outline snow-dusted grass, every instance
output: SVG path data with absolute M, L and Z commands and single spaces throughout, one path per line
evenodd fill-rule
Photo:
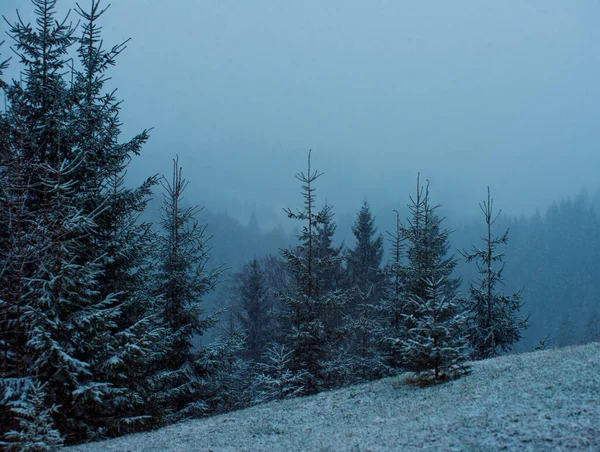
M 131 435 L 113 440 L 78 446 L 72 451 L 231 451 L 235 450 L 278 451 L 308 450 L 315 451 L 344 450 L 376 451 L 381 450 L 450 450 L 472 451 L 509 450 L 600 450 L 600 344 L 596 344 L 510 356 L 473 363 L 472 373 L 458 380 L 436 386 L 421 388 L 407 383 L 405 375 L 308 397 L 267 404 L 228 414 L 173 425 L 154 432 Z

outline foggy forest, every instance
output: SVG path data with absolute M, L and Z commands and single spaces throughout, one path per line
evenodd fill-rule
M 600 447 L 599 408 L 600 277 L 599 84 L 600 5 L 590 1 L 475 2 L 230 1 L 56 0 L 2 0 L 0 31 L 0 261 L 0 450 L 49 451 L 70 446 L 127 450 L 464 450 L 470 447 L 539 450 Z M 410 403 L 430 404 L 427 394 L 454 397 L 465 404 L 474 388 L 502 383 L 497 398 L 511 397 L 509 375 L 541 391 L 562 375 L 565 392 L 540 397 L 548 406 L 573 391 L 583 398 L 563 409 L 585 414 L 571 430 L 548 429 L 546 439 L 523 437 L 545 431 L 544 424 L 523 423 L 519 443 L 483 430 L 428 442 L 391 427 L 376 438 L 358 425 L 332 446 L 288 434 L 294 423 L 274 428 L 259 410 L 268 406 L 284 418 L 288 408 L 297 425 L 334 399 L 357 417 L 367 404 L 400 394 Z M 213 419 L 269 425 L 246 438 L 242 433 L 211 433 Z M 172 443 L 168 428 L 183 428 L 190 421 L 190 443 Z M 376 425 L 407 415 L 398 403 L 393 413 L 372 415 Z M 565 363 L 555 375 L 533 376 L 552 361 Z M 315 436 L 322 427 L 304 426 L 298 435 Z M 434 416 L 411 428 L 436 429 Z M 323 425 L 344 425 L 337 410 Z M 580 364 L 583 377 L 569 376 Z M 133 443 L 109 443 L 117 437 Z M 500 407 L 513 410 L 516 400 Z

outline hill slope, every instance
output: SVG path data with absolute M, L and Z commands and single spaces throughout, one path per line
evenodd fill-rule
M 510 450 L 560 450 L 565 449 L 600 450 L 600 343 L 590 345 L 509 356 L 474 363 L 472 373 L 462 379 L 433 387 L 421 388 L 406 383 L 403 376 L 391 378 L 308 397 L 267 404 L 228 414 L 173 425 L 159 430 L 76 447 L 72 451 L 134 451 L 331 450 L 497 450 L 503 448 Z

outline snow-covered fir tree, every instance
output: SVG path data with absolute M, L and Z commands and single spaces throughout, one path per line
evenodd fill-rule
M 354 301 L 354 309 L 347 314 L 344 320 L 345 325 L 346 349 L 349 370 L 347 376 L 346 383 L 353 383 L 380 378 L 391 373 L 393 369 L 390 363 L 389 341 L 385 341 L 390 331 L 385 325 L 385 319 L 382 315 L 385 307 L 376 302 L 372 302 L 373 296 L 368 290 L 365 294 L 357 287 L 350 293 Z M 372 285 L 370 290 L 374 290 Z
M 496 288 L 498 284 L 503 285 L 504 253 L 496 250 L 500 246 L 506 246 L 508 239 L 508 229 L 501 237 L 493 237 L 492 228 L 501 211 L 494 215 L 493 208 L 493 201 L 488 187 L 487 201 L 480 202 L 480 208 L 484 216 L 486 227 L 486 234 L 482 239 L 484 245 L 462 253 L 467 263 L 476 262 L 479 278 L 469 282 L 469 290 L 470 296 L 467 302 L 467 308 L 469 312 L 468 335 L 473 352 L 473 356 L 478 359 L 490 358 L 507 351 L 511 350 L 513 344 L 519 340 L 527 324 L 527 318 L 519 318 L 519 312 L 523 304 L 520 291 L 508 295 L 498 292 Z
M 74 113 L 77 145 L 85 155 L 85 163 L 77 174 L 80 186 L 78 200 L 84 210 L 98 209 L 95 232 L 88 242 L 86 255 L 99 261 L 103 271 L 98 277 L 99 291 L 104 295 L 112 294 L 119 311 L 103 353 L 97 355 L 94 365 L 94 373 L 100 378 L 108 380 L 117 389 L 103 405 L 105 422 L 102 428 L 107 435 L 137 430 L 145 423 L 149 422 L 146 402 L 150 389 L 147 377 L 152 356 L 157 353 L 157 342 L 160 335 L 160 326 L 155 323 L 155 300 L 150 291 L 150 261 L 155 239 L 149 225 L 139 221 L 139 215 L 144 211 L 156 178 L 149 178 L 139 187 L 132 189 L 125 186 L 124 180 L 126 169 L 133 155 L 138 155 L 149 136 L 146 130 L 125 142 L 119 140 L 121 124 L 119 117 L 120 103 L 114 92 L 106 92 L 104 87 L 108 77 L 107 72 L 125 47 L 124 43 L 105 49 L 102 42 L 100 22 L 105 11 L 97 0 L 93 0 L 88 10 L 77 7 L 77 12 L 81 18 L 82 30 L 77 40 L 80 68 L 74 73 L 73 95 L 78 101 Z
M 448 238 L 451 231 L 441 228 L 442 219 L 435 213 L 439 206 L 430 204 L 429 180 L 423 188 L 420 183 L 420 176 L 418 176 L 415 197 L 410 197 L 409 209 L 410 215 L 406 220 L 406 224 L 401 227 L 400 232 L 406 247 L 406 265 L 401 269 L 402 290 L 406 299 L 417 297 L 425 298 L 429 289 L 427 280 L 436 280 L 443 276 L 445 280 L 443 291 L 452 298 L 456 293 L 460 284 L 460 280 L 450 277 L 457 263 L 455 258 L 447 256 L 450 247 Z
M 407 336 L 403 343 L 403 366 L 407 369 L 416 373 L 421 380 L 431 380 L 435 382 L 457 377 L 467 372 L 468 342 L 465 332 L 465 325 L 467 318 L 456 298 L 448 296 L 445 284 L 445 276 L 441 275 L 437 280 L 428 280 L 426 286 L 427 292 L 425 298 L 416 296 L 408 301 L 410 314 L 403 314 L 408 324 L 412 325 L 407 331 Z
M 47 406 L 46 397 L 43 384 L 34 382 L 31 378 L 5 380 L 2 385 L 4 395 L 0 401 L 0 405 L 8 407 L 14 419 L 14 429 L 7 431 L 4 436 L 4 440 L 0 439 L 1 450 L 19 452 L 51 452 L 56 450 L 65 443 L 60 433 L 54 426 L 54 421 L 52 415 L 58 411 L 57 405 Z
M 309 152 L 307 173 L 299 173 L 296 177 L 302 184 L 302 195 L 304 199 L 304 208 L 296 212 L 286 209 L 288 217 L 304 223 L 299 239 L 301 243 L 296 250 L 281 250 L 288 269 L 295 279 L 295 286 L 292 294 L 282 294 L 282 301 L 285 306 L 283 314 L 284 326 L 288 331 L 285 344 L 289 347 L 292 358 L 291 371 L 298 373 L 305 372 L 304 394 L 313 394 L 324 388 L 338 384 L 346 370 L 344 360 L 337 347 L 340 342 L 342 334 L 339 320 L 343 308 L 347 301 L 347 295 L 341 291 L 325 292 L 320 278 L 339 262 L 339 257 L 330 255 L 319 257 L 317 253 L 317 228 L 323 225 L 330 213 L 326 208 L 316 212 L 314 182 L 323 174 L 311 169 L 311 153 Z
M 236 324 L 236 314 L 229 308 L 227 325 L 221 327 L 221 337 L 207 346 L 205 362 L 215 371 L 211 379 L 211 395 L 208 401 L 211 411 L 217 413 L 246 408 L 253 402 L 253 380 L 255 363 L 244 356 L 244 352 L 247 347 L 246 343 L 247 335 L 242 327 Z
M 417 177 L 416 197 L 412 198 L 409 207 L 411 214 L 401 232 L 407 243 L 407 264 L 402 270 L 402 295 L 405 303 L 402 308 L 403 328 L 402 337 L 391 337 L 401 346 L 402 366 L 419 373 L 431 372 L 436 380 L 445 377 L 459 376 L 462 370 L 462 363 L 466 358 L 466 339 L 464 335 L 464 315 L 457 301 L 457 288 L 460 280 L 451 279 L 451 274 L 456 265 L 456 260 L 452 257 L 447 257 L 449 246 L 449 231 L 441 227 L 442 221 L 436 213 L 437 206 L 432 206 L 430 202 L 429 183 L 422 188 Z
M 103 12 L 94 0 L 89 11 L 77 8 L 83 22 L 80 38 L 66 20 L 56 21 L 54 1 L 34 1 L 35 27 L 18 21 L 9 29 L 23 70 L 22 81 L 3 86 L 8 104 L 2 131 L 3 195 L 8 201 L 10 230 L 7 255 L 19 266 L 19 275 L 11 269 L 0 277 L 10 280 L 10 296 L 4 297 L 8 311 L 22 311 L 15 321 L 5 322 L 13 335 L 13 356 L 27 357 L 28 367 L 10 365 L 6 372 L 42 376 L 60 362 L 47 357 L 54 348 L 81 362 L 80 378 L 66 378 L 79 387 L 53 414 L 61 431 L 71 442 L 82 438 L 127 431 L 134 420 L 139 420 L 143 397 L 132 387 L 141 385 L 146 369 L 143 364 L 158 331 L 150 327 L 152 301 L 141 289 L 144 262 L 147 262 L 149 238 L 147 226 L 136 224 L 137 215 L 143 210 L 151 181 L 136 190 L 125 190 L 122 184 L 122 175 L 132 155 L 138 153 L 147 136 L 145 132 L 126 143 L 119 142 L 119 103 L 112 94 L 103 93 L 106 72 L 122 49 L 120 45 L 106 51 L 102 48 L 98 20 Z M 54 389 L 62 385 L 61 391 L 69 391 L 69 385 L 62 382 L 63 375 L 58 371 L 45 387 L 49 404 L 54 398 L 63 399 Z M 70 46 L 77 46 L 80 68 L 66 60 Z M 54 306 L 56 300 L 64 300 L 62 308 Z M 24 337 L 30 338 L 25 352 L 23 345 Z M 46 370 L 34 368 L 43 362 Z M 70 330 L 77 332 L 67 339 Z
M 160 235 L 157 259 L 161 266 L 156 276 L 156 295 L 161 296 L 160 317 L 164 329 L 162 345 L 167 352 L 163 359 L 156 363 L 158 370 L 154 377 L 155 391 L 152 402 L 163 413 L 166 422 L 205 414 L 208 409 L 208 379 L 216 372 L 212 366 L 215 362 L 205 349 L 195 349 L 193 341 L 194 337 L 200 336 L 215 323 L 214 317 L 205 315 L 202 301 L 206 294 L 215 287 L 220 271 L 208 269 L 207 246 L 204 226 L 200 226 L 196 219 L 198 208 L 184 206 L 184 193 L 188 183 L 183 177 L 178 159 L 174 159 L 172 180 L 163 179 L 162 184 L 165 191 L 161 219 L 162 230 Z
M 116 389 L 108 382 L 93 373 L 93 363 L 104 350 L 109 339 L 113 323 L 119 312 L 111 295 L 104 297 L 98 290 L 98 276 L 102 270 L 98 262 L 81 260 L 87 239 L 95 227 L 94 217 L 84 213 L 74 204 L 76 185 L 70 177 L 76 171 L 79 160 L 72 164 L 62 163 L 56 169 L 46 165 L 37 171 L 42 174 L 41 181 L 47 192 L 42 199 L 49 201 L 36 225 L 36 235 L 45 238 L 36 245 L 43 251 L 40 260 L 28 278 L 31 299 L 22 315 L 28 329 L 28 348 L 31 355 L 29 359 L 32 376 L 38 381 L 44 382 L 48 403 L 60 406 L 54 417 L 58 428 L 78 440 L 94 436 L 98 427 L 97 415 L 102 412 L 102 404 L 105 398 Z
M 254 380 L 254 403 L 263 403 L 275 400 L 281 400 L 298 396 L 303 393 L 305 381 L 305 376 L 303 371 L 295 372 L 291 370 L 292 360 L 292 351 L 286 349 L 285 345 L 276 343 L 272 343 L 267 349 L 263 360 L 258 365 L 256 369 L 257 373 Z

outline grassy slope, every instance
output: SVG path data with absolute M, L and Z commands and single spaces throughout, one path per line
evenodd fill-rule
M 160 430 L 77 447 L 77 451 L 119 451 L 324 450 L 455 450 L 484 451 L 504 449 L 513 450 L 600 450 L 600 344 L 596 344 L 510 356 L 474 363 L 472 373 L 462 379 L 434 387 L 422 388 L 407 384 L 403 376 L 383 380 L 308 397 L 263 405 L 232 413 L 170 426 Z

